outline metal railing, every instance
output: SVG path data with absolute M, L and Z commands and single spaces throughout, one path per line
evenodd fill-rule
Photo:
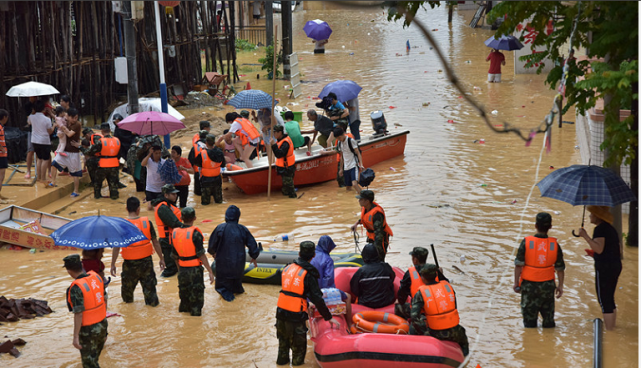
M 246 40 L 251 43 L 257 45 L 266 45 L 266 30 L 264 26 L 243 26 L 245 27 L 235 26 L 235 39 L 242 39 Z

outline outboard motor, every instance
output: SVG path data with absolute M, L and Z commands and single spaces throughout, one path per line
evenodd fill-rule
M 372 127 L 375 133 L 375 135 L 381 135 L 387 133 L 387 124 L 384 115 L 382 111 L 373 111 L 370 116 L 372 121 Z

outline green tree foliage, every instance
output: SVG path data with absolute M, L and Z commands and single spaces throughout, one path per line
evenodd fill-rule
M 265 49 L 266 54 L 264 58 L 259 58 L 258 61 L 263 64 L 261 70 L 267 70 L 268 74 L 273 72 L 274 53 L 274 49 L 273 45 L 269 45 Z M 280 64 L 282 64 L 283 60 L 282 48 L 278 53 L 276 63 L 276 79 L 282 74 L 279 69 Z

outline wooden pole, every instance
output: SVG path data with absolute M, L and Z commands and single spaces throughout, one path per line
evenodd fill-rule
M 268 136 L 271 137 L 273 133 L 272 127 L 276 121 L 274 116 L 275 100 L 276 79 L 277 73 L 276 74 L 277 56 L 277 41 L 278 25 L 275 26 L 273 49 L 273 61 L 272 78 L 273 82 L 272 87 L 272 94 L 271 117 L 271 124 L 269 128 L 269 132 Z M 268 192 L 267 190 L 268 196 L 267 197 L 270 201 L 271 189 L 271 183 L 272 169 L 271 165 L 272 161 L 272 150 L 268 148 Z M 271 142 L 265 142 L 266 146 L 271 144 Z

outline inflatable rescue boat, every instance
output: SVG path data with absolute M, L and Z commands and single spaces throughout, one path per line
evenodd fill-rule
M 316 313 L 310 320 L 310 331 L 314 345 L 314 354 L 319 365 L 324 368 L 410 368 L 414 367 L 445 368 L 457 367 L 464 361 L 464 357 L 458 344 L 452 342 L 444 341 L 428 336 L 416 336 L 399 333 L 395 334 L 383 333 L 363 333 L 351 334 L 345 318 L 352 320 L 352 316 L 338 315 L 333 316 L 340 324 L 340 328 L 336 329 Z M 356 270 L 352 268 L 336 268 L 335 273 L 336 287 L 350 294 L 349 281 Z M 352 303 L 352 311 L 355 315 L 364 310 L 380 312 L 383 316 L 389 309 L 393 313 L 393 305 L 375 310 Z M 404 272 L 398 268 L 394 267 L 397 277 L 394 282 L 397 293 Z

